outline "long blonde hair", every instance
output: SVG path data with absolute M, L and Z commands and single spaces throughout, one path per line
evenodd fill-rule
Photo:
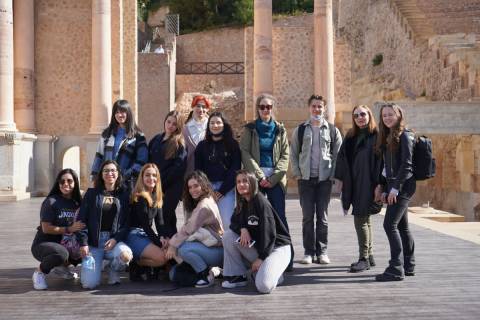
M 174 158 L 180 146 L 184 146 L 184 140 L 182 132 L 184 123 L 183 122 L 183 117 L 178 111 L 174 110 L 167 113 L 167 114 L 164 120 L 164 128 L 166 122 L 169 117 L 174 117 L 176 120 L 176 124 L 177 128 L 173 134 L 169 136 L 166 141 L 166 145 L 165 158 L 166 160 Z
M 148 203 L 149 207 L 161 208 L 163 204 L 163 194 L 161 184 L 161 179 L 159 170 L 155 164 L 151 163 L 147 163 L 142 167 L 135 185 L 135 187 L 132 193 L 132 202 L 138 202 L 139 197 L 145 198 Z M 148 192 L 143 181 L 143 178 L 145 171 L 150 168 L 152 168 L 155 170 L 157 177 L 157 181 L 153 193 L 154 197 L 152 199 L 152 193 Z

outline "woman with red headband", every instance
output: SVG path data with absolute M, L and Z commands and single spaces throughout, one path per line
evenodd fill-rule
M 198 95 L 193 98 L 192 105 L 192 110 L 189 115 L 183 130 L 184 139 L 187 152 L 187 168 L 185 174 L 186 176 L 194 170 L 194 156 L 195 150 L 199 142 L 205 138 L 206 128 L 207 130 L 208 116 L 207 111 L 210 107 L 209 101 L 202 95 Z

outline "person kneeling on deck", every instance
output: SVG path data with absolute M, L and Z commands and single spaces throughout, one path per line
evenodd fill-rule
M 263 194 L 258 191 L 258 185 L 255 175 L 245 170 L 239 170 L 236 176 L 236 189 L 237 205 L 231 220 L 230 230 L 226 231 L 223 238 L 224 254 L 224 266 L 222 287 L 227 288 L 241 287 L 247 285 L 247 265 L 243 262 L 247 259 L 251 264 L 251 270 L 255 280 L 255 286 L 260 293 L 271 293 L 283 280 L 283 274 L 290 261 L 291 255 L 290 247 L 291 239 L 286 227 Z

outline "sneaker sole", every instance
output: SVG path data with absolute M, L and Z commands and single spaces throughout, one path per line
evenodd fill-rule
M 225 283 L 226 282 L 222 283 L 222 287 L 227 289 L 231 289 L 240 287 L 244 287 L 247 286 L 247 281 L 244 282 L 230 283 L 225 284 Z

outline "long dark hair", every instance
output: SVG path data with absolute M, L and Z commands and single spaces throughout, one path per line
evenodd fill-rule
M 379 132 L 378 131 L 377 125 L 372 112 L 370 108 L 366 105 L 358 105 L 353 108 L 351 115 L 352 115 L 352 124 L 353 124 L 352 128 L 348 131 L 346 136 L 349 137 L 353 137 L 359 134 L 360 129 L 357 125 L 355 121 L 354 114 L 356 109 L 361 108 L 366 109 L 369 117 L 368 127 L 368 131 L 370 134 L 375 133 Z
M 173 134 L 169 136 L 166 142 L 165 159 L 170 159 L 174 158 L 180 146 L 184 146 L 184 140 L 182 132 L 184 123 L 183 122 L 183 117 L 178 111 L 174 110 L 168 113 L 165 117 L 164 122 L 164 130 L 165 128 L 165 123 L 169 117 L 175 117 L 177 124 L 177 129 Z
M 212 186 L 208 178 L 201 170 L 196 170 L 187 175 L 184 182 L 183 194 L 182 199 L 184 208 L 188 217 L 200 201 L 207 197 L 213 197 L 214 193 Z M 201 188 L 204 193 L 199 199 L 193 199 L 189 191 L 188 183 L 190 179 L 194 179 L 200 184 Z
M 107 160 L 102 163 L 100 167 L 99 172 L 96 176 L 94 183 L 95 187 L 100 189 L 105 190 L 105 184 L 103 178 L 103 170 L 106 165 L 110 164 L 114 164 L 117 170 L 118 176 L 116 181 L 114 187 L 115 190 L 119 189 L 122 185 L 122 178 L 121 169 L 119 165 L 116 161 L 112 160 Z
M 141 131 L 135 122 L 130 104 L 127 100 L 118 100 L 113 104 L 111 117 L 109 125 L 102 133 L 102 138 L 107 138 L 116 133 L 119 126 L 119 124 L 115 118 L 115 114 L 119 111 L 126 112 L 127 116 L 125 125 L 126 135 L 129 138 L 133 138 L 137 133 Z
M 236 180 L 239 175 L 244 175 L 246 176 L 249 183 L 249 193 L 250 199 L 253 199 L 257 194 L 259 190 L 258 185 L 258 181 L 255 175 L 252 173 L 244 169 L 240 169 L 242 170 L 237 171 L 235 178 L 235 186 L 236 200 L 237 206 L 236 204 L 235 212 L 236 214 L 240 213 L 243 209 L 245 207 L 249 205 L 249 202 L 242 196 L 238 193 L 238 190 L 236 184 Z
M 62 193 L 60 189 L 60 182 L 63 175 L 67 174 L 71 174 L 73 178 L 74 182 L 74 187 L 72 193 L 72 198 L 79 206 L 81 202 L 81 197 L 79 181 L 77 173 L 72 169 L 68 168 L 62 170 L 57 174 L 54 185 L 53 186 L 47 196 L 48 197 L 56 195 L 62 195 Z
M 209 128 L 211 117 L 219 117 L 222 121 L 224 126 L 222 134 L 222 139 L 225 149 L 228 153 L 232 154 L 237 147 L 238 149 L 238 142 L 234 139 L 233 135 L 233 131 L 231 126 L 220 111 L 215 111 L 209 116 L 207 124 L 207 128 L 205 138 L 207 142 L 213 142 L 212 133 Z
M 403 110 L 400 106 L 394 103 L 383 103 L 381 106 L 379 120 L 380 118 L 379 127 L 379 133 L 376 144 L 376 150 L 379 155 L 382 151 L 382 148 L 386 147 L 390 151 L 395 151 L 398 149 L 400 138 L 400 136 L 406 127 L 405 119 Z M 382 116 L 383 109 L 388 108 L 386 107 L 392 108 L 398 118 L 398 122 L 396 126 L 390 129 L 384 124 Z

